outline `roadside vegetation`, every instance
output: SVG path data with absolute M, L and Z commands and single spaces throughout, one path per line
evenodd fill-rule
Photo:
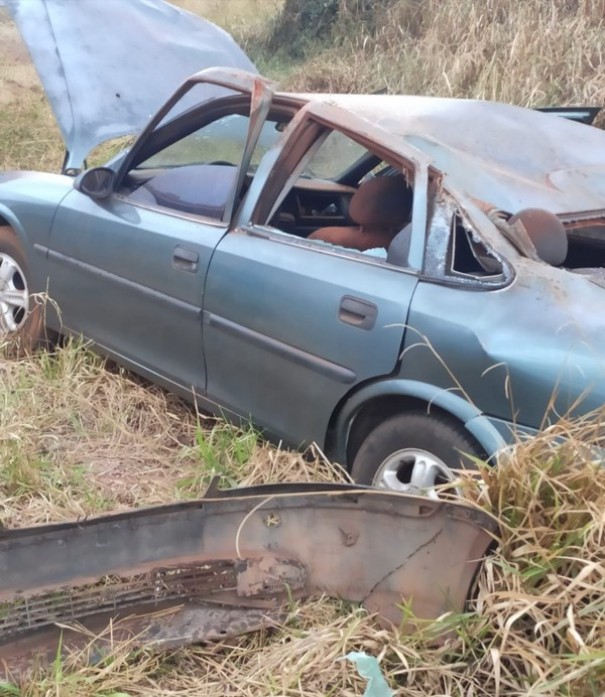
M 578 424 L 562 422 L 538 438 L 520 445 L 494 468 L 482 468 L 479 475 L 461 481 L 467 499 L 498 518 L 501 528 L 498 546 L 482 570 L 475 599 L 463 615 L 447 615 L 432 624 L 408 619 L 415 628 L 381 629 L 373 617 L 348 603 L 324 599 L 292 604 L 282 627 L 217 644 L 163 652 L 136 649 L 119 643 L 103 661 L 91 665 L 85 652 L 58 659 L 45 671 L 0 682 L 0 696 L 44 697 L 50 694 L 73 697 L 155 695 L 321 696 L 362 695 L 365 685 L 350 664 L 341 660 L 349 651 L 363 651 L 378 658 L 390 685 L 405 695 L 549 695 L 597 697 L 605 691 L 605 471 L 586 457 L 584 442 L 601 444 L 598 418 Z M 238 430 L 200 417 L 189 406 L 104 362 L 80 344 L 70 344 L 52 354 L 42 353 L 27 359 L 5 359 L 0 362 L 0 523 L 6 527 L 17 527 L 202 496 L 212 476 L 220 476 L 224 486 L 280 481 L 336 481 L 344 476 L 314 452 L 304 456 L 272 448 L 260 442 L 252 429 Z
M 530 106 L 585 104 L 602 105 L 605 92 L 605 74 L 601 68 L 605 54 L 605 3 L 598 0 L 389 0 L 284 0 L 280 11 L 262 25 L 252 24 L 236 13 L 230 23 L 231 29 L 263 71 L 271 73 L 288 89 L 335 92 L 369 92 L 384 90 L 388 92 L 488 99 Z
M 496 547 L 480 575 L 476 597 L 467 612 L 408 630 L 379 628 L 374 618 L 349 604 L 323 599 L 293 605 L 282 627 L 217 644 L 159 653 L 122 644 L 100 663 L 90 664 L 84 654 L 59 658 L 45 671 L 0 682 L 0 697 L 173 695 L 343 697 L 363 694 L 366 684 L 343 658 L 351 650 L 376 655 L 393 690 L 410 697 L 430 695 L 501 696 L 544 695 L 595 697 L 605 691 L 605 471 L 592 462 L 583 443 L 602 445 L 599 416 L 579 423 L 562 422 L 503 457 L 497 469 L 481 468 L 478 476 L 463 479 L 466 498 L 498 518 L 502 530 Z M 205 14 L 234 34 L 264 72 L 287 88 L 352 91 L 375 90 L 491 98 L 531 105 L 604 103 L 605 79 L 601 66 L 605 47 L 605 20 L 598 0 L 384 0 L 380 3 L 355 0 L 174 0 L 184 8 Z M 334 481 L 344 476 L 318 453 L 296 454 L 263 445 L 252 429 L 238 430 L 204 417 L 174 397 L 99 359 L 85 345 L 70 343 L 53 354 L 42 353 L 27 359 L 0 357 L 0 525 L 16 527 L 201 496 L 213 475 L 232 487 L 274 481 Z M 60 169 L 62 143 L 41 89 L 12 25 L 0 11 L 0 168 Z

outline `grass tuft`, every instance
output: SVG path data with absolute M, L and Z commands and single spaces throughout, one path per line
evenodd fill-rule
M 70 342 L 52 353 L 41 352 L 22 360 L 0 360 L 0 509 L 0 524 L 12 527 L 74 517 L 185 498 L 201 497 L 214 476 L 219 476 L 221 486 L 252 485 L 279 479 L 292 481 L 309 481 L 319 478 L 329 482 L 342 475 L 317 457 L 277 450 L 260 441 L 253 428 L 238 429 L 212 419 L 202 419 L 189 405 L 101 359 L 80 342 Z

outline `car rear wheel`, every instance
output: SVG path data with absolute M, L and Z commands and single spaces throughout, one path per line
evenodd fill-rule
M 433 499 L 440 499 L 439 487 L 455 480 L 454 469 L 473 468 L 472 457 L 482 457 L 481 449 L 462 425 L 451 418 L 441 414 L 429 415 L 425 412 L 416 411 L 392 416 L 372 430 L 363 442 L 354 460 L 351 473 L 355 482 L 406 493 L 428 496 Z
M 29 269 L 21 245 L 10 227 L 2 226 L 0 230 L 0 341 L 9 343 L 17 349 L 28 350 L 36 347 L 44 338 L 43 308 L 41 303 L 31 296 Z

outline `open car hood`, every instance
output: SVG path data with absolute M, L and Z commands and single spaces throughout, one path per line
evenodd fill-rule
M 109 139 L 138 132 L 189 74 L 213 66 L 232 67 L 256 72 L 250 60 L 227 33 L 212 23 L 160 0 L 4 0 L 30 52 L 62 132 L 67 150 L 65 168 L 81 169 L 88 153 L 96 146 Z

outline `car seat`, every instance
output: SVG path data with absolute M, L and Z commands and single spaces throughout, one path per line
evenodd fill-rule
M 380 176 L 369 180 L 361 184 L 351 199 L 349 206 L 349 217 L 357 224 L 353 226 L 335 226 L 319 228 L 309 235 L 308 239 L 321 241 L 362 251 L 381 247 L 387 249 L 395 236 L 406 222 L 410 219 L 413 199 L 413 191 L 405 182 L 402 177 Z
M 512 216 L 509 221 L 511 225 L 519 221 L 527 233 L 536 251 L 538 257 L 545 262 L 553 266 L 562 266 L 568 254 L 568 242 L 567 235 L 564 225 L 557 216 L 543 209 L 527 208 Z

